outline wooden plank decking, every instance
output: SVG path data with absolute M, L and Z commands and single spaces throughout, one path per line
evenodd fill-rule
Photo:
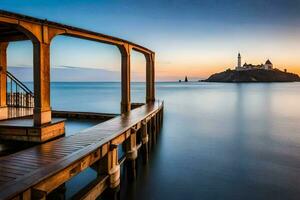
M 57 174 L 61 171 L 70 167 L 77 163 L 88 155 L 95 153 L 95 160 L 100 158 L 99 156 L 106 154 L 108 150 L 108 144 L 111 144 L 115 140 L 117 141 L 120 136 L 125 135 L 128 130 L 150 117 L 159 111 L 162 107 L 164 103 L 156 101 L 156 102 L 147 104 L 131 111 L 126 114 L 122 115 L 100 124 L 80 132 L 81 133 L 68 137 L 62 138 L 43 144 L 31 148 L 11 155 L 0 158 L 0 199 L 10 199 L 39 184 Z M 94 161 L 90 159 L 88 161 L 90 165 Z M 99 150 L 100 155 L 96 154 Z M 39 187 L 47 187 L 43 185 Z

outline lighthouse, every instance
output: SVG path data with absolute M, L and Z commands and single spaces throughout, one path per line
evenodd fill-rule
M 239 52 L 238 55 L 238 61 L 236 69 L 237 70 L 241 68 L 241 56 Z

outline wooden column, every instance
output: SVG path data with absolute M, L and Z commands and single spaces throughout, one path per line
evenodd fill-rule
M 152 132 L 153 128 L 152 125 L 152 121 L 151 119 L 147 122 L 147 126 L 148 140 L 149 138 L 148 145 L 148 151 L 151 151 L 152 150 L 153 138 L 153 133 L 152 135 L 153 131 Z
M 109 186 L 110 192 L 109 190 L 110 195 L 110 199 L 114 199 L 115 200 L 120 199 L 120 166 L 118 160 L 118 152 L 117 145 L 110 145 L 110 151 L 108 152 L 107 159 L 109 179 Z
M 155 54 L 153 53 L 151 54 L 147 54 L 145 55 L 146 59 L 146 103 L 151 102 L 155 100 Z
M 131 110 L 131 105 L 130 86 L 130 59 L 131 61 L 130 57 L 131 47 L 127 44 L 125 44 L 121 46 L 118 46 L 121 53 L 121 97 L 121 113 L 125 113 Z
M 160 119 L 159 124 L 160 122 L 160 131 L 162 128 L 163 115 L 163 111 L 162 108 L 159 112 Z
M 156 127 L 157 131 L 156 131 L 158 135 L 160 132 L 160 121 L 159 123 L 160 119 L 160 114 L 159 113 L 160 112 L 156 113 Z
M 152 116 L 151 122 L 152 126 L 152 131 L 153 141 L 154 146 L 155 145 L 157 141 L 157 128 L 156 124 L 157 126 L 156 121 L 156 115 Z
M 39 42 L 34 42 L 34 83 L 34 125 L 39 126 L 46 123 L 51 122 L 51 118 L 50 95 L 50 46 L 51 45 Z
M 131 134 L 129 138 L 127 139 L 126 144 L 126 166 L 128 179 L 131 181 L 136 179 L 136 159 L 138 155 L 136 143 L 136 138 L 137 130 L 133 128 L 131 130 Z
M 146 163 L 148 162 L 148 154 L 149 156 L 148 143 L 149 139 L 147 131 L 148 127 L 147 129 L 147 124 L 146 120 L 142 122 L 141 132 L 142 140 L 142 150 L 143 162 Z
M 6 42 L 0 42 L 0 119 L 7 119 L 8 115 L 6 100 L 7 90 L 7 79 L 6 75 L 7 67 L 7 49 L 8 43 Z

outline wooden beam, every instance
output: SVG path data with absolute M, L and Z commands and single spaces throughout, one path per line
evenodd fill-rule
M 5 29 L 7 30 L 2 30 L 1 33 L 1 35 L 11 35 L 23 33 L 15 29 Z
M 127 131 L 117 137 L 113 139 L 112 139 L 111 143 L 112 145 L 116 145 L 116 146 L 123 143 L 129 136 L 130 134 L 130 130 Z
M 53 176 L 45 180 L 44 180 L 35 186 L 34 187 L 35 190 L 42 191 L 46 192 L 48 194 L 59 186 L 78 174 L 90 166 L 98 160 L 99 160 L 101 156 L 100 149 L 97 150 L 93 152 L 93 153 L 86 156 L 77 162 L 73 164 L 66 168 L 67 169 L 62 170 Z
M 0 42 L 7 42 L 20 41 L 29 40 L 29 39 L 26 35 L 22 34 L 10 35 L 1 35 L 0 33 Z

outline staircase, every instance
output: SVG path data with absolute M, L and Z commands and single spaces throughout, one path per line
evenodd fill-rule
M 33 108 L 34 106 L 34 95 L 32 91 L 24 84 L 19 80 L 12 74 L 10 72 L 6 71 L 7 79 L 7 105 L 8 107 L 21 108 Z

